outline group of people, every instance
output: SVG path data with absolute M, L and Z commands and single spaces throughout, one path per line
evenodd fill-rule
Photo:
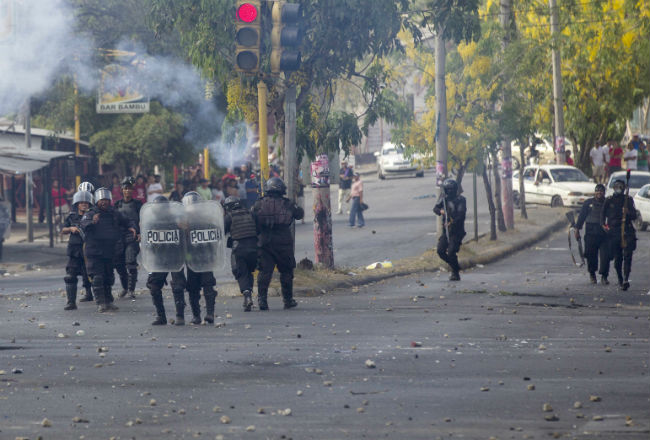
M 347 161 L 343 160 L 340 165 L 339 178 L 338 203 L 338 208 L 336 212 L 339 215 L 343 214 L 343 209 L 345 204 L 352 204 L 346 212 L 349 216 L 349 227 L 355 227 L 355 223 L 358 228 L 362 228 L 366 225 L 363 213 L 365 205 L 363 201 L 363 183 L 358 172 L 354 172 L 353 167 L 348 165 Z
M 648 146 L 646 142 L 640 138 L 638 134 L 634 134 L 627 146 L 625 151 L 616 141 L 611 140 L 605 144 L 601 145 L 594 145 L 590 151 L 590 159 L 592 167 L 593 177 L 597 183 L 606 183 L 610 175 L 615 172 L 623 170 L 623 160 L 625 163 L 625 169 L 644 171 L 648 171 Z
M 607 285 L 610 265 L 610 261 L 614 259 L 614 265 L 617 275 L 619 288 L 626 290 L 630 287 L 629 278 L 631 270 L 633 252 L 636 248 L 636 234 L 633 223 L 637 216 L 633 198 L 626 194 L 626 182 L 617 179 L 613 184 L 614 194 L 605 198 L 605 187 L 601 182 L 595 186 L 595 196 L 584 202 L 575 226 L 575 236 L 577 240 L 581 240 L 580 231 L 585 226 L 585 256 L 587 260 L 587 267 L 591 283 L 597 284 L 596 271 L 601 275 L 601 284 Z
M 195 236 L 206 235 L 205 242 L 224 240 L 228 235 L 227 244 L 232 249 L 231 267 L 244 299 L 244 311 L 252 310 L 253 274 L 259 267 L 258 284 L 258 305 L 260 310 L 268 310 L 268 290 L 274 268 L 279 269 L 284 308 L 292 308 L 298 305 L 293 298 L 293 272 L 296 265 L 291 224 L 304 217 L 304 210 L 285 197 L 286 186 L 280 178 L 274 177 L 265 182 L 264 195 L 249 208 L 247 200 L 231 194 L 224 199 L 215 212 L 223 216 L 223 230 L 203 229 L 191 232 L 186 221 L 176 220 L 170 223 L 164 213 L 173 209 L 169 199 L 160 193 L 148 203 L 157 208 L 159 224 L 152 230 L 148 227 L 145 236 L 141 236 L 142 220 L 140 216 L 144 204 L 135 197 L 136 178 L 126 177 L 120 184 L 120 200 L 113 201 L 113 191 L 107 188 L 94 189 L 90 182 L 82 182 L 73 197 L 73 210 L 66 218 L 62 233 L 69 234 L 65 282 L 67 300 L 64 310 L 76 310 L 78 278 L 81 278 L 86 293 L 79 301 L 96 301 L 100 313 L 117 310 L 112 290 L 115 279 L 114 272 L 118 273 L 122 289 L 118 297 L 134 296 L 138 273 L 137 257 L 141 250 L 140 245 L 148 246 L 154 243 L 153 254 L 164 254 L 164 246 L 178 243 L 184 240 L 193 241 Z M 175 325 L 184 325 L 185 289 L 188 293 L 193 324 L 213 323 L 216 295 L 216 280 L 212 272 L 194 272 L 187 263 L 183 269 L 171 271 L 151 271 L 148 275 L 147 286 L 150 291 L 156 314 L 153 325 L 165 325 L 167 320 L 162 293 L 169 272 L 176 313 Z M 181 205 L 208 209 L 214 205 L 194 205 L 200 203 L 218 203 L 211 199 L 206 200 L 197 190 L 179 193 Z M 200 301 L 201 288 L 205 304 L 205 316 L 201 320 Z M 152 236 L 165 236 L 169 238 L 152 240 Z

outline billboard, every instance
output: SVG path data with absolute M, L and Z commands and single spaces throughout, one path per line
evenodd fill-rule
M 101 76 L 96 107 L 97 113 L 111 114 L 120 113 L 144 113 L 149 112 L 149 97 L 144 95 L 145 85 L 142 83 L 144 63 L 136 59 L 129 64 L 109 64 L 101 70 Z

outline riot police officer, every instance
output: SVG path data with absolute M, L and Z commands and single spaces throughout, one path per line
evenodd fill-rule
M 179 224 L 180 212 L 174 212 L 173 207 L 165 196 L 159 195 L 150 203 L 145 204 L 141 212 L 142 255 L 144 267 L 149 270 L 146 286 L 150 291 L 156 314 L 156 318 L 151 325 L 166 325 L 167 321 L 163 298 L 162 289 L 167 282 L 167 275 L 171 271 L 171 285 L 174 301 L 178 308 L 179 301 L 184 305 L 183 299 L 186 282 L 183 270 L 184 260 L 182 253 L 184 238 Z M 175 325 L 184 325 L 184 319 L 181 311 L 181 317 L 176 319 Z
M 243 307 L 245 312 L 249 312 L 253 306 L 252 295 L 253 285 L 254 279 L 253 274 L 257 265 L 257 234 L 255 221 L 250 211 L 243 206 L 239 197 L 231 196 L 225 199 L 224 207 L 226 211 L 224 221 L 226 234 L 230 233 L 230 237 L 228 241 L 228 247 L 232 248 L 231 261 L 232 272 L 237 280 L 240 290 L 244 298 Z
M 85 237 L 84 252 L 87 272 L 92 284 L 93 293 L 100 313 L 119 309 L 112 304 L 114 300 L 111 289 L 114 282 L 113 261 L 115 249 L 115 244 L 121 237 L 123 228 L 128 229 L 134 237 L 137 236 L 136 225 L 121 213 L 113 209 L 111 205 L 112 196 L 110 190 L 104 188 L 100 188 L 95 191 L 94 197 L 97 204 L 82 217 L 80 225 Z
M 140 250 L 139 244 L 129 231 L 125 231 L 117 247 L 116 256 L 115 268 L 118 273 L 122 286 L 122 290 L 119 295 L 120 299 L 124 297 L 128 294 L 132 298 L 136 297 L 134 292 L 137 281 L 138 269 L 137 256 Z M 142 202 L 133 198 L 133 186 L 136 180 L 132 177 L 125 177 L 121 184 L 123 198 L 114 204 L 115 209 L 123 214 L 134 223 L 139 225 L 139 214 L 142 206 Z
M 71 234 L 67 246 L 67 251 L 68 261 L 66 267 L 66 275 L 64 279 L 66 287 L 66 293 L 67 301 L 64 310 L 76 310 L 77 284 L 77 277 L 81 275 L 82 283 L 86 292 L 86 296 L 92 300 L 91 285 L 87 275 L 83 255 L 83 239 L 80 224 L 82 218 L 92 203 L 92 194 L 86 191 L 79 191 L 73 195 L 73 211 L 66 217 L 61 234 Z
M 274 268 L 277 266 L 280 276 L 282 294 L 285 309 L 296 307 L 297 303 L 293 298 L 293 273 L 296 266 L 294 251 L 294 243 L 291 226 L 294 221 L 302 219 L 305 211 L 294 203 L 294 202 L 283 196 L 286 192 L 286 187 L 283 181 L 278 177 L 273 177 L 266 181 L 264 187 L 265 193 L 264 197 L 256 202 L 252 209 L 252 213 L 259 233 L 258 244 L 258 262 L 259 266 L 258 285 L 258 305 L 261 310 L 268 310 L 267 294 Z
M 466 214 L 466 201 L 464 197 L 458 194 L 458 184 L 454 179 L 448 178 L 442 183 L 443 193 L 433 210 L 436 215 L 442 216 L 443 226 L 443 230 L 437 245 L 437 252 L 441 259 L 449 265 L 452 271 L 449 281 L 459 281 L 460 277 L 459 273 L 460 269 L 457 254 L 461 246 L 463 237 L 466 235 L 464 225 Z
M 216 284 L 216 279 L 211 271 L 196 272 L 187 265 L 187 273 L 186 277 L 187 281 L 188 298 L 193 316 L 192 324 L 201 324 L 200 309 L 200 292 L 202 288 L 205 304 L 205 322 L 210 324 L 214 323 L 214 311 L 216 299 L 218 292 L 213 288 Z M 205 201 L 201 195 L 194 191 L 190 191 L 183 196 L 182 201 L 183 205 L 187 208 L 195 204 Z M 211 258 L 212 247 L 199 245 L 193 250 L 200 255 L 190 255 L 194 258 Z M 191 226 L 201 229 L 208 229 L 213 225 L 203 224 L 195 219 L 191 219 Z M 177 306 L 177 319 L 179 314 L 180 302 Z M 190 225 L 189 222 L 184 225 L 187 229 Z M 201 250 L 206 252 L 202 255 L 200 254 Z
M 636 235 L 633 223 L 637 216 L 633 198 L 625 194 L 626 183 L 619 179 L 613 183 L 614 194 L 607 198 L 604 203 L 600 222 L 602 227 L 607 231 L 610 245 L 610 258 L 614 258 L 614 265 L 617 273 L 619 286 L 622 290 L 626 290 L 630 287 L 629 278 L 631 270 L 632 258 L 633 252 L 636 248 Z M 625 214 L 625 221 L 623 225 L 623 217 Z
M 585 224 L 585 255 L 587 259 L 588 270 L 592 284 L 597 284 L 596 272 L 598 269 L 601 276 L 601 284 L 609 284 L 608 280 L 609 266 L 609 244 L 607 234 L 600 224 L 600 220 L 605 200 L 605 187 L 602 183 L 595 186 L 595 197 L 586 200 L 582 207 L 575 226 L 575 231 L 576 239 L 580 241 L 580 231 Z M 600 256 L 600 268 L 598 266 Z

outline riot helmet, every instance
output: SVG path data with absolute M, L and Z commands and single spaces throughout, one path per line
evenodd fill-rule
M 442 187 L 444 192 L 447 197 L 455 197 L 458 191 L 458 185 L 457 183 L 454 179 L 448 178 L 443 181 Z
M 224 203 L 224 207 L 228 210 L 233 210 L 237 209 L 241 207 L 241 201 L 239 197 L 235 196 L 230 196 L 225 199 Z
M 182 204 L 186 206 L 194 204 L 200 202 L 204 200 L 202 196 L 198 193 L 195 191 L 189 191 L 183 196 L 182 200 Z
M 166 197 L 162 195 L 158 195 L 153 201 L 153 203 L 159 204 L 164 203 L 169 203 L 169 201 Z
M 87 191 L 79 191 L 74 194 L 73 199 L 73 206 L 75 206 L 79 203 L 84 202 L 91 204 L 93 203 L 93 197 L 91 193 Z
M 121 183 L 121 187 L 123 188 L 127 186 L 132 186 L 135 184 L 135 180 L 132 176 L 128 176 L 124 178 Z
M 95 192 L 94 191 L 94 187 L 92 184 L 92 183 L 86 181 L 84 182 L 83 182 L 78 185 L 78 191 L 85 191 L 91 193 Z
M 615 194 L 623 194 L 623 193 L 625 189 L 626 185 L 624 181 L 620 179 L 618 179 L 614 181 L 613 185 L 613 189 Z
M 106 188 L 102 187 L 102 188 L 97 189 L 94 194 L 95 201 L 99 201 L 105 199 L 111 201 L 112 201 L 112 195 L 111 191 Z
M 273 194 L 284 195 L 286 192 L 286 186 L 280 177 L 273 177 L 265 182 L 265 192 L 269 194 Z
M 599 192 L 600 191 L 605 192 L 606 190 L 606 188 L 604 184 L 600 183 L 595 186 L 595 192 Z

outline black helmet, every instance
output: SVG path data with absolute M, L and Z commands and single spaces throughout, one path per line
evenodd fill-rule
M 131 176 L 127 176 L 122 180 L 121 185 L 122 187 L 129 186 L 133 186 L 135 183 L 135 179 Z
M 202 196 L 198 193 L 195 191 L 189 191 L 183 196 L 182 201 L 183 205 L 192 205 L 192 204 L 200 202 L 204 200 Z
M 232 210 L 237 209 L 241 207 L 241 201 L 239 197 L 235 196 L 230 196 L 225 199 L 224 203 L 224 207 L 228 210 Z
M 265 192 L 271 194 L 278 194 L 282 195 L 286 193 L 286 187 L 283 181 L 278 177 L 273 177 L 265 182 Z
M 457 183 L 454 179 L 448 178 L 443 181 L 442 187 L 444 192 L 446 196 L 450 197 L 454 197 L 457 194 L 458 190 L 458 185 Z
M 165 203 L 169 203 L 169 202 L 168 198 L 162 195 L 158 195 L 153 201 L 153 203 L 160 204 Z
M 616 194 L 622 194 L 626 187 L 626 185 L 624 181 L 620 179 L 616 179 L 618 180 L 615 180 L 612 186 Z
M 604 184 L 600 183 L 595 186 L 595 192 L 601 191 L 604 192 L 606 191 L 606 188 Z

